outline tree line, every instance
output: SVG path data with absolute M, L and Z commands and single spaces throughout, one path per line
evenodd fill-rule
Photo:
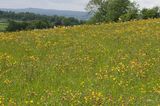
M 79 25 L 83 23 L 83 21 L 72 17 L 68 18 L 61 16 L 50 16 L 42 15 L 26 12 L 18 13 L 7 11 L 0 11 L 0 19 L 4 19 L 8 20 L 8 26 L 6 30 L 7 31 L 17 31 L 22 30 L 39 29 L 50 28 L 56 26 L 68 26 Z
M 155 18 L 160 18 L 160 9 L 157 5 L 157 7 L 150 8 L 146 8 L 140 9 L 137 3 L 136 2 L 132 2 L 129 0 L 90 0 L 86 8 L 93 16 L 89 21 L 91 23 L 109 22 L 127 21 L 134 20 L 144 19 Z

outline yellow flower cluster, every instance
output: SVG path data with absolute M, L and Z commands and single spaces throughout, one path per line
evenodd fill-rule
M 90 93 L 84 97 L 85 103 L 88 104 L 96 106 L 100 106 L 104 105 L 105 99 L 105 98 L 101 92 L 90 91 L 92 92 Z

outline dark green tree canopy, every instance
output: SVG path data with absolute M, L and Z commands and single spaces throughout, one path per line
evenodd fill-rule
M 90 0 L 86 8 L 93 16 L 90 21 L 91 23 L 108 22 L 126 21 L 141 19 L 155 18 L 159 18 L 160 16 L 160 9 L 159 7 L 155 7 L 148 9 L 150 8 L 145 8 L 141 10 L 140 10 L 138 6 L 135 2 L 131 2 L 131 0 Z
M 143 19 L 153 18 L 157 18 L 160 17 L 160 11 L 159 7 L 154 7 L 150 9 L 144 8 L 143 10 L 142 8 L 141 14 Z
M 53 28 L 55 26 L 70 26 L 79 25 L 84 23 L 84 21 L 76 19 L 77 18 L 69 17 L 69 18 L 61 16 L 50 16 L 42 15 L 26 12 L 19 13 L 3 11 L 0 11 L 0 17 L 1 21 L 3 18 L 8 24 L 6 30 L 7 31 L 14 31 L 27 30 L 36 29 Z
M 106 21 L 104 22 L 118 21 L 121 16 L 126 14 L 131 11 L 133 16 L 133 12 L 135 16 L 138 13 L 134 13 L 139 11 L 137 9 L 137 8 L 135 3 L 130 1 L 131 0 L 91 0 L 88 4 L 86 9 L 91 13 L 93 14 L 92 20 L 99 22 L 103 22 Z

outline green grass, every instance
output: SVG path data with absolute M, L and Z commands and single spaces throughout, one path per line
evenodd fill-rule
M 10 33 L 0 33 L 0 105 L 13 106 L 72 106 L 101 106 L 117 106 L 121 105 L 130 106 L 156 106 L 160 105 L 160 27 L 160 19 L 153 20 L 147 20 L 119 23 L 95 25 L 88 25 L 63 28 L 50 29 L 46 30 L 25 31 Z
M 0 22 L 0 32 L 3 31 L 5 31 L 7 26 L 7 23 Z

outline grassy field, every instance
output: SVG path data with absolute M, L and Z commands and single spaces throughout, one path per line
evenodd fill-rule
M 150 106 L 160 106 L 160 19 L 155 19 L 153 20 L 147 20 L 119 23 L 95 25 L 88 25 L 63 28 L 50 29 L 46 30 L 25 31 L 10 33 L 0 33 L 0 105 L 9 106 L 77 106 Z
M 0 22 L 0 32 L 5 31 L 6 27 L 7 27 L 7 23 L 4 23 Z

